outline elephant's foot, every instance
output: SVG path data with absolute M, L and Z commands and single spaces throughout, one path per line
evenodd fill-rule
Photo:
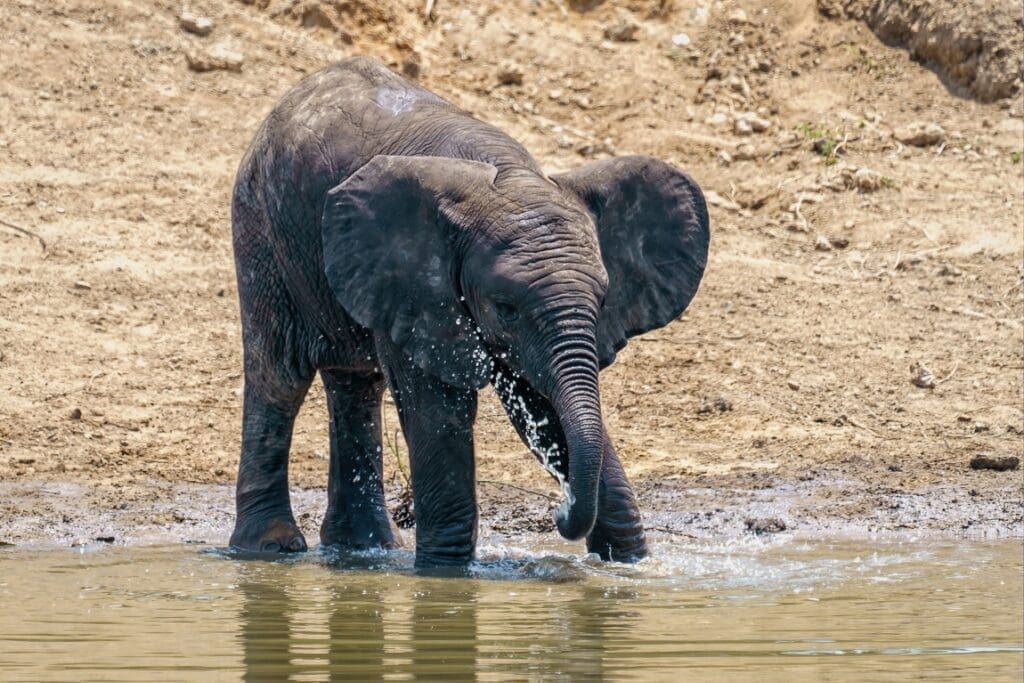
M 587 538 L 587 551 L 598 554 L 602 560 L 629 563 L 634 563 L 646 557 L 648 553 L 645 536 L 642 527 L 635 525 L 631 525 L 625 528 L 618 529 L 610 525 L 603 524 L 599 520 L 591 534 Z
M 402 547 L 401 537 L 394 528 L 386 512 L 382 515 L 373 515 L 364 512 L 358 515 L 340 514 L 328 509 L 321 527 L 320 537 L 322 546 L 341 547 L 354 549 L 389 548 Z
M 230 541 L 231 547 L 249 551 L 269 553 L 282 553 L 305 552 L 307 548 L 307 544 L 301 532 L 289 514 L 289 519 L 280 517 L 250 522 L 242 519 L 238 519 Z

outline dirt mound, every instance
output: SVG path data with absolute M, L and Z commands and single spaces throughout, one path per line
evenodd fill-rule
M 1020 3 L 1011 0 L 834 0 L 818 0 L 819 10 L 827 16 L 863 19 L 884 42 L 908 48 L 913 58 L 926 62 L 954 83 L 964 87 L 974 96 L 986 103 L 1011 96 L 1020 91 L 1024 72 L 1024 22 Z

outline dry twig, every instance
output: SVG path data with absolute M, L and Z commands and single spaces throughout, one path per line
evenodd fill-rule
M 494 486 L 510 488 L 541 497 L 545 498 L 552 501 L 557 501 L 561 500 L 558 496 L 533 489 L 506 482 L 487 479 L 479 479 L 478 482 L 482 484 L 488 484 Z
M 2 225 L 26 236 L 36 239 L 39 243 L 44 253 L 47 251 L 47 244 L 41 236 L 32 231 L 2 219 L 0 219 L 0 225 Z

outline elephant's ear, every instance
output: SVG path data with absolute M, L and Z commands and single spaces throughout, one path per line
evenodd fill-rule
M 451 384 L 466 388 L 480 388 L 488 383 L 491 361 L 481 343 L 475 326 L 458 295 L 453 247 L 473 222 L 466 203 L 471 197 L 492 191 L 496 168 L 482 163 L 433 157 L 377 156 L 327 194 L 322 220 L 322 239 L 326 278 L 337 300 L 360 325 L 386 335 L 424 370 Z
M 591 212 L 597 228 L 602 256 L 610 280 L 605 302 L 598 321 L 597 342 L 601 368 L 610 365 L 628 338 L 665 325 L 680 315 L 696 293 L 706 265 L 709 240 L 709 221 L 706 203 L 698 186 L 690 177 L 665 163 L 649 157 L 627 156 L 592 163 L 570 172 L 551 177 L 559 186 L 577 195 Z

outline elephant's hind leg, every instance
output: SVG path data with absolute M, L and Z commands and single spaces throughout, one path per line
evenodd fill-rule
M 259 385 L 251 382 L 247 371 L 243 411 L 242 451 L 236 490 L 236 525 L 230 541 L 232 547 L 262 552 L 298 552 L 307 550 L 306 542 L 298 528 L 291 508 L 288 484 L 288 458 L 295 418 L 309 385 L 308 381 L 284 394 L 270 395 L 262 391 Z
M 321 544 L 354 548 L 384 547 L 389 548 L 396 545 L 385 502 L 383 486 L 381 426 L 381 401 L 384 384 L 384 376 L 375 372 L 349 372 L 321 369 L 320 373 L 325 387 L 330 421 L 330 457 L 327 510 L 321 528 Z
M 271 249 L 264 238 L 268 230 L 264 214 L 255 208 L 244 186 L 236 194 L 233 210 L 233 220 L 244 351 L 244 395 L 241 457 L 236 490 L 236 524 L 230 542 L 233 547 L 261 552 L 294 552 L 307 550 L 306 542 L 296 524 L 290 503 L 288 483 L 288 459 L 295 419 L 315 372 L 304 350 L 304 337 L 290 297 L 277 269 Z

